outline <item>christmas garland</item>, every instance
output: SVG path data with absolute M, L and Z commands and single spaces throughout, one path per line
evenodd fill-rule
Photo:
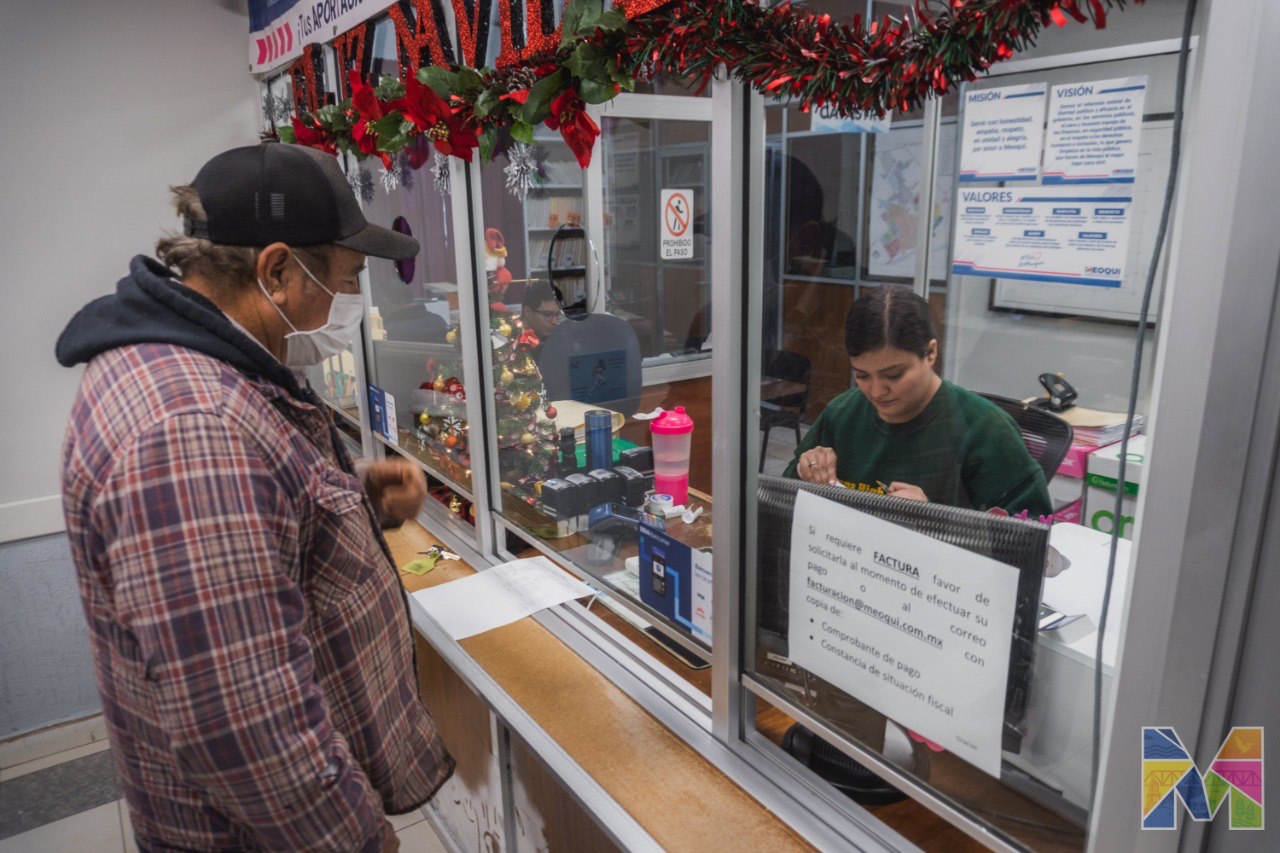
M 427 65 L 400 81 L 386 76 L 374 86 L 349 72 L 351 98 L 291 117 L 291 124 L 277 128 L 281 140 L 380 159 L 389 173 L 395 157 L 408 149 L 419 166 L 429 148 L 470 162 L 475 148 L 488 162 L 503 130 L 516 142 L 532 143 L 534 127 L 541 124 L 559 132 L 585 169 L 600 131 L 584 106 L 607 102 L 623 90 L 633 91 L 637 80 L 700 78 L 704 87 L 721 64 L 735 78 L 764 94 L 797 100 L 802 110 L 823 106 L 841 115 L 911 110 L 930 94 L 943 94 L 959 82 L 976 80 L 990 65 L 1032 45 L 1044 26 L 1065 26 L 1069 17 L 1104 28 L 1108 9 L 1124 8 L 1126 0 L 917 0 L 902 19 L 888 17 L 865 24 L 858 15 L 847 25 L 782 4 L 769 8 L 740 0 L 677 0 L 628 20 L 628 0 L 618 0 L 610 11 L 601 12 L 599 0 L 571 0 L 564 9 L 559 46 L 532 64 L 496 69 Z

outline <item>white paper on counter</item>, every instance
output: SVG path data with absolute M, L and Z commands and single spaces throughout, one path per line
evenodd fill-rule
M 513 622 L 539 611 L 568 601 L 596 594 L 591 588 L 561 571 L 544 557 L 539 556 L 505 563 L 467 577 L 415 592 L 413 596 L 453 639 L 460 640 Z
M 1000 776 L 1001 743 L 1018 573 L 1013 567 L 801 490 L 796 498 L 791 541 L 789 639 L 790 657 L 794 662 L 903 725 L 936 742 L 990 775 Z

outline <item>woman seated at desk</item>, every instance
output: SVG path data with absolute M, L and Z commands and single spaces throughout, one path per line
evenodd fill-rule
M 1053 513 L 1043 472 L 1029 454 L 1012 418 L 983 397 L 941 379 L 933 370 L 939 351 L 927 301 L 904 287 L 880 285 L 856 300 L 845 322 L 845 343 L 857 387 L 833 398 L 804 437 L 784 475 L 818 483 L 841 482 L 851 488 L 981 510 L 998 507 L 1015 514 L 1027 509 L 1032 518 Z

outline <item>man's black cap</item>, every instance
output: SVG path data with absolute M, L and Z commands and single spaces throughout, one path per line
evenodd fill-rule
M 294 246 L 335 244 L 372 256 L 396 260 L 415 257 L 420 247 L 417 239 L 367 222 L 335 156 L 301 145 L 267 142 L 257 145 L 231 149 L 215 156 L 201 168 L 192 184 L 207 215 L 204 221 L 185 219 L 184 233 L 220 244 L 260 247 L 279 241 Z

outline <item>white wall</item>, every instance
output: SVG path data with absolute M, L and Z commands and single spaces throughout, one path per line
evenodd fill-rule
M 248 70 L 249 27 L 244 0 L 121 0 L 117 2 L 8 0 L 0 17 L 0 107 L 0 256 L 5 259 L 4 305 L 0 306 L 0 359 L 5 375 L 0 421 L 4 474 L 0 478 L 0 542 L 60 529 L 58 470 L 60 441 L 80 372 L 59 367 L 53 357 L 54 341 L 68 319 L 85 302 L 112 289 L 134 254 L 151 252 L 161 229 L 175 225 L 166 187 L 191 180 L 199 166 L 220 149 L 256 141 L 258 97 Z
M 957 276 L 950 279 L 947 378 L 968 388 L 1020 398 L 1044 393 L 1035 378 L 1042 372 L 1063 372 L 1080 393 L 1080 403 L 1087 407 L 1118 411 L 1126 410 L 1137 334 L 1136 325 L 1099 322 L 1079 317 L 1049 317 L 989 310 L 991 279 Z M 1015 57 L 1009 65 L 1032 58 L 1061 57 L 1103 49 L 1180 37 L 1185 0 L 1149 0 L 1145 5 L 1131 5 L 1123 12 L 1113 12 L 1104 31 L 1073 23 L 1064 28 L 1047 27 L 1036 47 Z M 1149 82 L 1143 111 L 1149 115 L 1174 111 L 1176 56 L 1163 56 L 1113 61 L 992 77 L 975 85 L 979 88 L 1041 82 L 1052 85 L 1146 74 Z M 1155 364 L 1152 332 L 1144 336 L 1144 362 L 1139 391 L 1138 411 L 1147 410 Z M 1159 216 L 1150 216 L 1138 225 L 1154 233 Z M 1144 252 L 1141 259 L 1143 279 L 1150 259 Z M 1152 320 L 1159 316 L 1159 301 L 1152 304 Z M 1174 235 L 1171 224 L 1165 252 Z M 1159 174 L 1161 190 L 1166 174 Z
M 62 529 L 58 467 L 62 434 L 81 371 L 61 368 L 52 356 L 56 337 L 74 312 L 92 298 L 110 292 L 135 253 L 151 253 L 162 229 L 176 226 L 166 187 L 189 181 L 203 162 L 225 147 L 255 143 L 259 105 L 256 86 L 248 72 L 249 25 L 244 0 L 118 0 L 114 2 L 5 0 L 0 16 L 0 248 L 5 280 L 0 287 L 0 360 L 4 377 L 0 414 L 0 581 L 6 589 L 0 600 L 0 738 L 71 718 L 97 708 L 97 698 L 65 535 L 1 544 Z
M 5 591 L 0 607 L 0 739 L 98 712 L 100 705 L 67 537 L 63 533 L 0 544 L 0 583 Z

